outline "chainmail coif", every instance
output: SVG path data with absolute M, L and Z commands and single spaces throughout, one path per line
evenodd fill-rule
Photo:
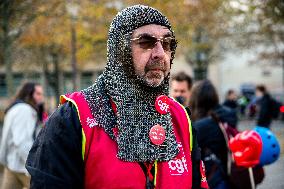
M 175 157 L 178 152 L 178 147 L 174 133 L 170 114 L 162 115 L 157 112 L 154 105 L 157 96 L 163 94 L 168 96 L 169 84 L 169 74 L 165 79 L 161 85 L 157 87 L 150 87 L 145 84 L 135 75 L 134 71 L 130 45 L 130 39 L 133 31 L 142 26 L 150 24 L 155 24 L 165 26 L 173 33 L 168 19 L 157 10 L 148 6 L 140 5 L 136 5 L 124 9 L 118 13 L 112 22 L 110 27 L 107 45 L 107 64 L 104 72 L 97 80 L 94 85 L 82 91 L 88 103 L 93 115 L 100 127 L 103 127 L 106 132 L 113 139 L 117 141 L 118 147 L 117 157 L 122 160 L 132 162 L 136 161 L 141 162 L 151 162 L 155 160 L 162 161 L 167 161 Z M 149 136 L 150 128 L 159 123 L 166 130 L 166 138 L 162 145 L 155 145 L 151 143 Z M 110 103 L 110 99 L 117 105 L 117 113 L 115 114 Z M 112 129 L 118 127 L 118 135 L 116 138 Z M 171 62 L 174 57 L 175 46 L 173 50 Z

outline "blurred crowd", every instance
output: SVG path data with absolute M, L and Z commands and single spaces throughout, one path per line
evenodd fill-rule
M 256 86 L 255 90 L 248 93 L 242 93 L 238 95 L 236 91 L 232 90 L 228 90 L 224 102 L 220 102 L 219 96 L 216 89 L 210 80 L 206 80 L 198 81 L 193 83 L 192 78 L 184 73 L 179 73 L 172 78 L 171 87 L 171 96 L 185 106 L 189 108 L 191 115 L 190 115 L 194 131 L 197 135 L 198 144 L 201 149 L 201 159 L 205 162 L 207 180 L 210 187 L 215 189 L 236 188 L 254 188 L 257 184 L 261 183 L 264 178 L 264 171 L 262 166 L 267 164 L 262 162 L 253 168 L 254 179 L 254 183 L 251 187 L 251 182 L 248 172 L 238 167 L 231 158 L 231 150 L 228 146 L 229 139 L 235 136 L 239 133 L 238 126 L 238 120 L 245 118 L 255 119 L 256 130 L 261 130 L 263 146 L 269 146 L 263 148 L 261 159 L 272 164 L 279 156 L 279 146 L 273 134 L 268 132 L 273 120 L 277 119 L 283 112 L 281 113 L 282 104 L 271 96 L 265 86 L 261 84 Z M 249 142 L 246 149 L 248 154 L 250 142 Z M 239 155 L 243 151 L 238 151 Z M 245 138 L 249 138 L 247 135 Z M 265 155 L 265 153 L 270 155 Z

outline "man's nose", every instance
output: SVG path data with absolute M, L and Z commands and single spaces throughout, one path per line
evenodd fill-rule
M 155 59 L 163 59 L 165 55 L 165 52 L 162 45 L 160 41 L 158 41 L 155 46 L 152 50 L 152 58 Z

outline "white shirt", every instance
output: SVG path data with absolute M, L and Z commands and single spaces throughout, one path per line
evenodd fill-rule
M 0 146 L 0 162 L 11 170 L 16 172 L 27 173 L 25 166 L 25 164 L 29 151 L 32 146 L 33 142 L 33 135 L 35 128 L 37 120 L 37 114 L 34 108 L 28 104 L 24 103 L 18 103 L 11 108 L 5 115 L 3 128 L 1 141 Z

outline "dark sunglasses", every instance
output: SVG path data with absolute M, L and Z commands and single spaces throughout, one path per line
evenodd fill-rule
M 140 48 L 150 50 L 154 48 L 156 46 L 157 42 L 161 42 L 161 44 L 164 50 L 167 51 L 172 51 L 172 49 L 176 46 L 177 42 L 174 38 L 170 36 L 166 37 L 157 38 L 154 36 L 146 35 L 142 35 L 136 38 L 131 39 L 131 41 L 133 41 L 139 44 Z

